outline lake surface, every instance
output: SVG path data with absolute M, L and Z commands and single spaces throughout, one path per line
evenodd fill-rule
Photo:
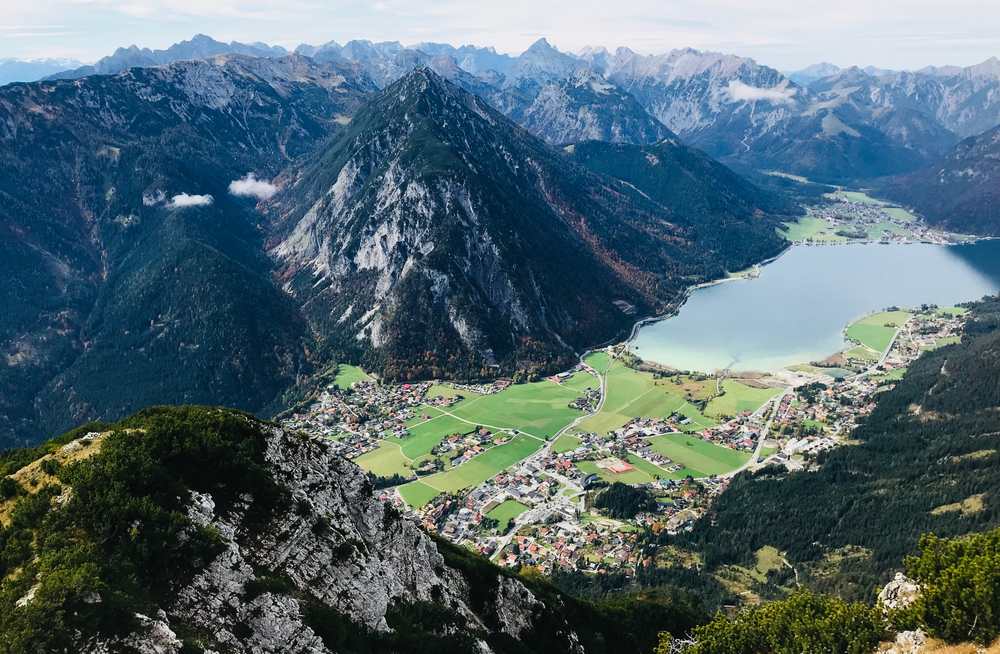
M 961 245 L 897 244 L 863 244 L 836 246 L 794 246 L 776 261 L 764 267 L 758 279 L 729 281 L 694 291 L 677 316 L 642 327 L 630 346 L 640 357 L 680 369 L 710 372 L 721 369 L 772 371 L 791 365 L 824 358 L 844 348 L 843 328 L 858 317 L 894 305 L 911 308 L 926 302 L 946 306 L 1000 292 L 1000 240 Z

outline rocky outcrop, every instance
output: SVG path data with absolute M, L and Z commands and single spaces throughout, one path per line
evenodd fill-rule
M 144 630 L 117 641 L 92 646 L 88 651 L 109 652 L 124 644 L 144 652 L 168 654 L 181 650 L 174 631 L 179 623 L 188 631 L 211 635 L 212 649 L 232 653 L 331 652 L 307 614 L 317 606 L 331 610 L 358 629 L 375 633 L 392 631 L 388 619 L 398 606 L 424 602 L 446 607 L 463 621 L 463 629 L 479 639 L 481 652 L 489 652 L 491 635 L 518 640 L 530 634 L 543 614 L 551 625 L 551 609 L 517 578 L 499 575 L 489 600 L 475 605 L 469 583 L 462 572 L 449 566 L 434 541 L 416 525 L 374 496 L 372 485 L 362 469 L 334 454 L 328 443 L 271 427 L 268 431 L 267 462 L 277 482 L 290 493 L 291 510 L 275 515 L 261 526 L 250 513 L 253 498 L 245 496 L 226 512 L 219 512 L 211 495 L 192 492 L 187 515 L 195 526 L 217 530 L 224 549 L 176 593 L 174 601 L 154 619 L 140 617 Z M 558 630 L 565 635 L 565 652 L 584 652 L 575 631 L 564 621 Z
M 878 601 L 885 611 L 902 609 L 913 603 L 920 595 L 920 589 L 918 584 L 901 573 L 897 572 L 893 580 L 884 586 L 878 595 Z

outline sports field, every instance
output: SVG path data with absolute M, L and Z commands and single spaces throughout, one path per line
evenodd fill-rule
M 712 425 L 713 421 L 700 414 L 697 407 L 688 403 L 683 396 L 685 391 L 666 380 L 657 380 L 649 373 L 636 371 L 617 361 L 611 361 L 606 377 L 606 398 L 600 412 L 581 421 L 577 427 L 577 431 L 604 434 L 619 428 L 635 417 L 665 417 L 674 412 L 679 412 L 691 419 L 691 428 L 696 431 Z
M 334 385 L 341 389 L 347 389 L 361 381 L 368 381 L 372 378 L 359 367 L 345 364 L 340 364 L 337 368 L 337 372 L 334 381 Z
M 888 311 L 874 314 L 861 319 L 851 324 L 846 331 L 846 338 L 863 344 L 880 353 L 886 349 L 891 341 L 897 329 L 912 315 L 908 312 L 902 311 Z
M 741 466 L 750 458 L 751 454 L 721 446 L 698 438 L 679 434 L 670 434 L 651 438 L 650 443 L 654 450 L 686 468 L 693 477 L 702 477 L 727 473 Z
M 530 507 L 514 500 L 507 500 L 485 514 L 490 518 L 497 520 L 499 524 L 499 531 L 504 532 L 509 521 L 516 518 Z
M 441 491 L 453 492 L 475 486 L 503 471 L 536 451 L 544 444 L 541 440 L 525 435 L 518 435 L 509 443 L 491 448 L 478 456 L 452 469 L 422 478 L 423 483 Z
M 776 388 L 756 388 L 731 379 L 726 379 L 721 382 L 723 394 L 712 399 L 706 406 L 705 413 L 711 417 L 734 416 L 745 411 L 754 411 L 762 406 L 766 402 L 782 391 Z
M 410 459 L 403 455 L 399 445 L 391 442 L 384 442 L 380 447 L 359 457 L 354 461 L 362 468 L 379 476 L 390 477 L 394 474 L 399 474 L 405 477 L 412 475 L 412 471 L 408 466 Z
M 620 473 L 614 473 L 599 467 L 592 461 L 576 461 L 575 466 L 586 474 L 596 474 L 609 483 L 619 482 L 627 484 L 639 484 L 652 483 L 654 478 L 642 470 L 637 468 L 628 472 Z M 663 476 L 666 476 L 665 471 Z

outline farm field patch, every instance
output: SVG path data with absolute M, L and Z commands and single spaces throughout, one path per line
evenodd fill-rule
M 762 406 L 766 402 L 782 391 L 776 388 L 756 388 L 732 379 L 726 379 L 721 382 L 723 394 L 712 399 L 706 407 L 705 413 L 711 417 L 734 416 L 745 411 L 754 411 Z
M 695 437 L 677 434 L 670 434 L 651 438 L 650 443 L 654 450 L 688 469 L 694 477 L 700 477 L 727 473 L 741 466 L 750 458 L 751 454 L 714 444 Z

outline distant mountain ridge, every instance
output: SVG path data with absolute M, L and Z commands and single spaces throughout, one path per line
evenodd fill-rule
M 47 79 L 73 79 L 96 74 L 115 74 L 134 67 L 159 66 L 186 60 L 206 59 L 213 56 L 234 54 L 258 57 L 280 57 L 290 54 L 284 48 L 261 43 L 245 44 L 237 42 L 221 43 L 201 33 L 186 41 L 181 41 L 163 50 L 152 50 L 134 45 L 126 48 L 119 48 L 111 55 L 98 60 L 95 64 L 76 67 L 53 74 Z
M 1000 125 L 1000 61 L 994 58 L 972 67 L 942 66 L 907 72 L 819 64 L 788 75 L 743 57 L 684 48 L 657 55 L 639 54 L 627 48 L 587 48 L 577 54 L 560 51 L 543 38 L 517 56 L 499 53 L 494 48 L 427 43 L 407 47 L 398 42 L 353 41 L 299 46 L 295 52 L 322 61 L 354 66 L 383 88 L 417 66 L 429 66 L 445 77 L 487 100 L 496 108 L 551 143 L 569 143 L 591 139 L 648 144 L 663 136 L 661 124 L 685 141 L 740 170 L 780 170 L 828 183 L 842 183 L 916 171 L 942 156 L 961 139 Z M 284 54 L 284 49 L 260 44 L 220 43 L 201 35 L 161 51 L 126 48 L 92 66 L 65 74 L 77 76 L 234 52 L 266 57 Z M 587 86 L 575 83 L 583 78 L 594 81 L 589 87 L 605 89 L 606 94 L 582 93 Z
M 62 71 L 83 66 L 82 62 L 70 59 L 53 58 L 33 59 L 25 59 L 7 58 L 0 60 L 0 86 L 17 82 L 33 82 Z

